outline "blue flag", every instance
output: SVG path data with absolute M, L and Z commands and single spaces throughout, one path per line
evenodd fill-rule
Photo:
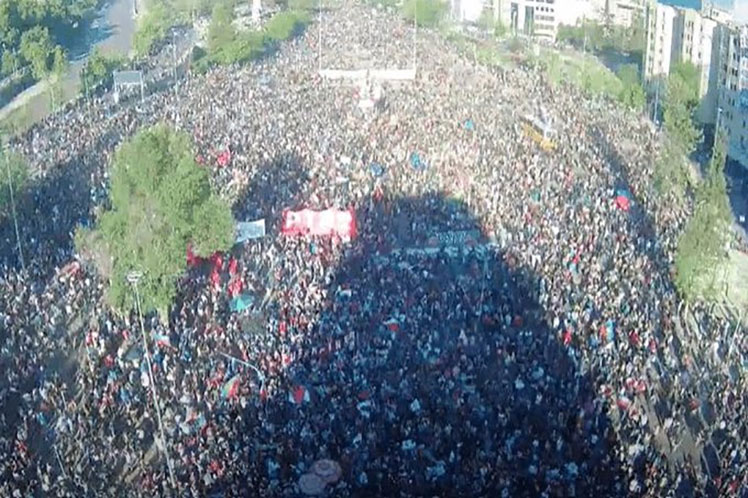
M 414 169 L 418 171 L 424 171 L 427 167 L 427 163 L 423 162 L 420 156 L 417 152 L 412 152 L 410 156 L 410 161 L 411 165 Z
M 371 173 L 373 176 L 378 178 L 384 175 L 385 170 L 384 168 L 381 164 L 377 163 L 372 163 L 369 168 Z

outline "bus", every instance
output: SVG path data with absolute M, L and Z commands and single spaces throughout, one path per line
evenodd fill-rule
M 549 152 L 555 150 L 556 146 L 555 139 L 555 131 L 547 124 L 543 121 L 531 115 L 527 114 L 522 116 L 521 125 L 524 133 L 540 146 L 544 150 Z

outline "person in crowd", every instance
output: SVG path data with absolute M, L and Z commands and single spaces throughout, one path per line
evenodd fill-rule
M 319 77 L 318 52 L 326 68 L 357 69 L 369 59 L 381 67 L 407 69 L 414 65 L 412 27 L 385 11 L 359 6 L 324 13 L 323 47 L 314 28 L 283 45 L 274 56 L 244 67 L 221 67 L 182 79 L 177 93 L 169 87 L 113 100 L 110 93 L 69 105 L 12 141 L 40 179 L 18 209 L 26 266 L 18 265 L 14 228 L 3 224 L 0 239 L 0 366 L 0 496 L 269 496 L 299 496 L 298 479 L 317 459 L 330 458 L 340 463 L 343 476 L 327 487 L 328 496 L 748 496 L 748 403 L 744 376 L 748 347 L 743 330 L 696 304 L 687 316 L 674 290 L 670 270 L 687 211 L 652 194 L 653 160 L 661 139 L 642 118 L 567 86 L 553 86 L 532 68 L 487 68 L 463 56 L 434 32 L 419 31 L 416 80 L 383 84 L 383 99 L 375 110 L 358 109 L 358 88 Z M 178 296 L 166 322 L 153 315 L 145 319 L 153 356 L 153 386 L 141 348 L 140 324 L 134 312 L 117 315 L 107 308 L 102 278 L 75 258 L 71 232 L 77 224 L 94 224 L 97 210 L 107 206 L 108 170 L 116 146 L 142 128 L 165 121 L 190 135 L 217 191 L 234 201 L 239 220 L 267 219 L 268 234 L 188 271 L 178 282 Z M 283 208 L 355 208 L 359 233 L 352 241 L 286 237 L 277 232 Z M 556 150 L 545 151 L 519 126 L 525 114 L 540 116 L 542 106 L 556 132 Z M 458 241 L 435 253 L 424 249 L 437 234 L 481 233 L 471 248 Z M 143 67 L 152 82 L 170 75 L 170 45 Z M 229 283 L 236 281 L 254 298 L 246 311 L 232 312 Z M 167 442 L 161 444 L 150 390 L 157 388 Z M 172 489 L 165 453 L 171 458 L 178 489 Z M 217 286 L 209 277 L 211 264 L 221 275 Z

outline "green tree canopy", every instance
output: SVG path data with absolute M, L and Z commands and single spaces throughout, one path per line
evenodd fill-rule
M 227 48 L 236 39 L 236 31 L 233 26 L 234 14 L 233 7 L 223 0 L 215 4 L 213 9 L 207 37 L 209 51 L 214 53 L 220 50 Z
M 675 259 L 675 284 L 682 296 L 690 302 L 698 299 L 715 300 L 719 297 L 716 287 L 719 271 L 727 261 L 725 249 L 731 217 L 724 171 L 727 145 L 725 137 L 721 134 L 717 140 L 713 156 L 708 168 L 707 177 L 696 192 L 696 205 L 694 212 L 678 242 L 678 248 Z
M 640 81 L 638 67 L 634 64 L 627 64 L 620 67 L 616 73 L 622 84 L 622 88 L 619 97 L 620 102 L 625 106 L 633 110 L 642 110 L 646 102 L 646 98 L 645 93 Z
M 96 264 L 102 275 L 109 280 L 109 300 L 115 308 L 124 310 L 133 307 L 133 295 L 125 276 L 133 269 L 144 273 L 139 286 L 144 311 L 157 310 L 163 314 L 168 310 L 175 296 L 175 285 L 177 278 L 186 271 L 186 248 L 190 245 L 197 256 L 208 256 L 214 252 L 226 250 L 232 245 L 234 225 L 229 205 L 211 191 L 207 170 L 196 165 L 192 143 L 186 135 L 160 125 L 141 132 L 119 148 L 114 159 L 110 196 L 111 209 L 103 213 L 93 231 L 80 230 L 76 235 L 76 243 L 79 253 Z
M 37 26 L 24 32 L 21 38 L 20 51 L 25 60 L 31 64 L 32 72 L 36 79 L 43 79 L 48 75 L 51 69 L 51 61 L 54 49 L 54 45 L 46 27 Z
M 443 18 L 447 10 L 447 4 L 440 0 L 407 0 L 403 5 L 403 15 L 408 19 L 416 21 L 419 26 L 428 27 L 433 27 L 439 24 Z
M 681 149 L 684 154 L 689 155 L 694 151 L 702 136 L 700 130 L 694 125 L 694 114 L 699 102 L 699 90 L 698 69 L 690 63 L 677 63 L 673 68 L 667 80 L 663 114 L 665 130 Z
M 49 69 L 51 54 L 54 46 L 59 45 L 66 47 L 71 41 L 76 39 L 78 33 L 99 2 L 95 0 L 8 0 L 0 2 L 0 42 L 3 61 L 12 54 L 20 55 L 22 60 L 17 60 L 19 68 L 28 64 L 32 66 L 34 74 L 39 78 L 45 77 L 46 73 L 43 69 Z M 3 66 L 3 72 L 7 75 L 13 64 Z
M 172 9 L 171 3 L 165 0 L 150 0 L 144 15 L 139 19 L 133 42 L 134 48 L 137 54 L 142 55 L 147 55 L 156 43 L 165 38 L 170 28 L 179 22 L 179 13 Z
M 82 92 L 87 87 L 92 90 L 98 87 L 108 88 L 113 82 L 113 72 L 124 66 L 125 61 L 124 57 L 116 55 L 110 56 L 105 55 L 97 48 L 95 48 L 83 68 L 80 75 Z
M 726 137 L 722 134 L 718 134 L 712 159 L 707 170 L 707 176 L 696 192 L 695 210 L 679 240 L 675 262 L 676 273 L 675 283 L 680 293 L 689 301 L 700 299 L 714 299 L 718 297 L 717 292 L 714 287 L 718 277 L 718 272 L 727 259 L 725 249 L 731 218 L 731 213 L 728 200 L 724 170 L 726 155 Z

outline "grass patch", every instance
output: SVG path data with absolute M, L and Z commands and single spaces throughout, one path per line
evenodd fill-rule
M 623 89 L 623 85 L 619 78 L 594 57 L 588 55 L 563 53 L 549 50 L 542 50 L 538 60 L 539 64 L 544 68 L 549 79 L 554 85 L 567 84 L 574 86 L 593 96 L 603 96 L 618 99 Z
M 11 136 L 20 134 L 28 130 L 36 121 L 34 114 L 32 111 L 30 103 L 27 103 L 9 112 L 4 118 L 0 119 L 0 129 L 3 133 Z

